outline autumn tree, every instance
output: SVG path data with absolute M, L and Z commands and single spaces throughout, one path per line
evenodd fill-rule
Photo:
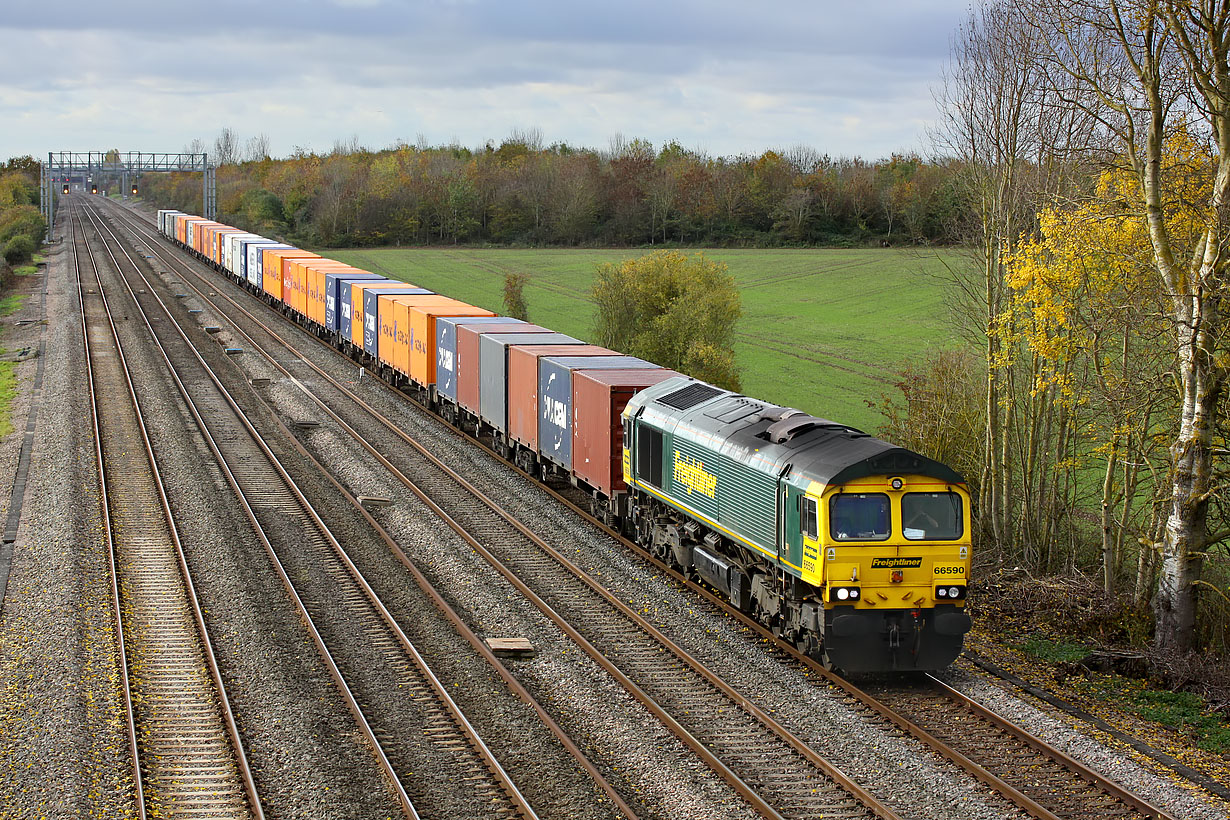
M 1073 487 L 1090 467 L 1102 464 L 1102 479 L 1095 492 L 1077 496 L 1076 503 L 1099 508 L 1103 588 L 1115 595 L 1129 552 L 1135 552 L 1137 533 L 1147 533 L 1151 542 L 1160 531 L 1157 500 L 1164 495 L 1165 451 L 1155 434 L 1160 419 L 1175 409 L 1167 384 L 1172 359 L 1164 350 L 1163 296 L 1150 272 L 1150 253 L 1145 222 L 1125 203 L 1135 185 L 1131 176 L 1117 170 L 1102 173 L 1094 195 L 1075 206 L 1043 208 L 1037 236 L 1022 241 L 1006 259 L 1009 309 L 1014 319 L 1001 324 L 1005 351 L 1020 351 L 1031 360 L 1035 392 L 1044 394 L 1070 418 L 1073 438 L 1069 457 L 1061 466 Z M 1168 155 L 1168 175 L 1201 164 L 1189 141 L 1176 141 Z M 1151 548 L 1137 553 L 1137 590 L 1152 573 Z M 1191 214 L 1172 213 L 1170 219 L 1190 221 Z
M 1166 519 L 1156 545 L 1159 552 L 1159 584 L 1153 602 L 1156 647 L 1163 650 L 1186 650 L 1193 645 L 1202 568 L 1208 550 L 1230 534 L 1210 527 L 1210 501 L 1224 489 L 1215 469 L 1215 433 L 1224 412 L 1223 401 L 1230 363 L 1224 340 L 1228 265 L 1227 225 L 1230 203 L 1230 4 L 1225 0 L 1035 0 L 1022 6 L 1048 48 L 1049 81 L 1071 108 L 1098 123 L 1115 158 L 1135 179 L 1125 201 L 1147 229 L 1150 267 L 1167 297 L 1165 304 L 1179 402 L 1171 436 Z M 1167 175 L 1165 147 L 1180 132 L 1189 132 L 1206 147 L 1207 169 L 1191 175 Z M 1195 213 L 1196 231 L 1175 231 L 1170 215 L 1180 209 Z
M 733 278 L 723 263 L 717 263 L 698 253 L 690 257 L 676 251 L 660 251 L 632 260 L 599 266 L 592 294 L 596 307 L 596 342 L 730 389 L 739 390 L 739 378 L 732 348 L 734 327 L 741 314 L 740 297 Z
M 1047 196 L 1074 187 L 1079 169 L 1066 159 L 1072 146 L 1083 145 L 1089 128 L 1084 119 L 1053 104 L 1040 58 L 1042 39 L 1019 15 L 1012 1 L 977 5 L 954 38 L 952 60 L 937 96 L 942 120 L 934 136 L 937 150 L 953 158 L 954 181 L 968 216 L 956 228 L 970 254 L 970 265 L 953 268 L 954 297 L 959 303 L 958 315 L 969 318 L 968 335 L 982 345 L 987 360 L 981 485 L 978 513 L 995 549 L 1022 551 L 1004 556 L 1039 569 L 1052 538 L 1056 511 L 1062 504 L 1051 465 L 1063 458 L 1066 428 L 1062 412 L 1052 404 L 1049 391 L 1034 392 L 1030 360 L 1004 348 L 1005 340 L 1014 338 L 1008 305 L 1004 260 L 1020 237 L 1036 230 L 1036 211 Z

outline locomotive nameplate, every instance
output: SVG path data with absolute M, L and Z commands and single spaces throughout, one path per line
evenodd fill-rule
M 883 558 L 873 558 L 871 565 L 873 569 L 879 568 L 884 569 L 893 569 L 920 568 L 922 563 L 922 557 L 887 557 Z

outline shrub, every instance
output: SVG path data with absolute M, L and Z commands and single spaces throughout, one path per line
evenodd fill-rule
M 6 243 L 19 235 L 26 235 L 36 246 L 44 238 L 47 226 L 45 221 L 38 208 L 30 205 L 20 205 L 0 211 L 0 243 Z
M 5 261 L 10 265 L 16 265 L 28 261 L 32 258 L 35 248 L 35 243 L 30 237 L 24 234 L 19 234 L 8 241 L 4 250 Z

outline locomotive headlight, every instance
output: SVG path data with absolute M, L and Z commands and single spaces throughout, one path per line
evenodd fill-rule
M 949 587 L 948 590 L 949 597 L 954 599 L 960 596 L 961 590 L 957 587 Z
M 936 596 L 939 598 L 944 598 L 948 597 L 948 589 L 941 587 L 936 589 Z
M 836 592 L 838 600 L 847 600 L 850 596 L 850 591 L 846 588 L 839 588 Z
M 860 594 L 859 589 L 855 588 L 850 588 L 849 593 L 850 599 L 854 600 L 858 599 Z

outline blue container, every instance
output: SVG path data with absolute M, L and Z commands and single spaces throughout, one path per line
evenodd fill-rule
M 378 274 L 364 273 L 326 273 L 325 282 L 325 328 L 332 332 L 342 331 L 341 324 L 342 317 L 340 292 L 344 283 L 385 279 Z M 344 336 L 348 338 L 351 332 L 348 325 L 344 331 Z M 350 313 L 346 310 L 345 319 L 349 321 Z M 345 290 L 349 292 L 348 286 Z
M 342 338 L 350 341 L 357 346 L 362 345 L 362 339 L 356 340 L 352 338 L 352 322 L 353 314 L 352 309 L 353 287 L 339 287 L 339 296 L 338 303 L 340 310 L 337 320 Z M 377 278 L 369 280 L 364 279 L 359 281 L 384 282 L 394 282 L 386 277 L 372 274 Z
M 572 374 L 574 370 L 626 370 L 659 368 L 656 364 L 631 356 L 572 356 L 544 357 L 539 358 L 538 391 L 538 449 L 540 455 L 570 471 L 572 467 L 573 409 Z
M 457 354 L 457 325 L 503 324 L 526 324 L 522 321 L 508 317 L 496 316 L 488 317 L 438 317 L 436 321 L 437 343 L 437 393 L 455 403 L 457 399 L 457 389 L 460 360 Z
M 380 297 L 392 295 L 414 295 L 433 294 L 431 290 L 410 286 L 402 288 L 370 288 L 364 290 L 364 332 L 363 345 L 365 352 L 374 357 L 378 357 L 379 326 L 378 315 Z

